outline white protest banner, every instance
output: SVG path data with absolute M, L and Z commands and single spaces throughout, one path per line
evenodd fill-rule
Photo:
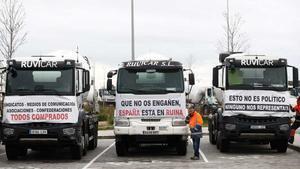
M 264 116 L 285 117 L 289 117 L 291 116 L 289 108 L 290 100 L 290 94 L 287 92 L 274 91 L 260 90 L 229 90 L 225 92 L 224 112 L 223 115 L 226 116 L 240 115 L 255 116 Z
M 116 116 L 121 117 L 141 117 L 145 118 L 158 117 L 179 117 L 183 118 L 187 115 L 185 101 L 185 97 L 179 94 L 167 94 L 169 95 L 165 95 L 157 97 L 157 95 L 137 96 L 139 95 L 117 95 L 116 100 Z
M 72 96 L 6 96 L 4 100 L 4 106 L 3 113 L 4 111 L 3 120 L 4 123 L 15 124 L 38 122 L 64 123 L 76 123 L 78 120 L 79 111 L 78 110 L 76 101 L 76 97 Z

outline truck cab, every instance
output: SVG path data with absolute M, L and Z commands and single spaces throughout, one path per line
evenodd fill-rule
M 49 55 L 26 57 L 20 57 L 7 61 L 6 80 L 6 89 L 3 106 L 3 116 L 2 123 L 3 143 L 5 147 L 8 160 L 13 160 L 18 158 L 18 156 L 26 156 L 28 148 L 37 150 L 51 147 L 66 147 L 70 148 L 73 159 L 81 159 L 82 155 L 86 155 L 87 149 L 95 149 L 97 146 L 97 128 L 98 122 L 94 107 L 95 102 L 94 95 L 94 86 L 91 74 L 91 66 L 87 57 L 84 57 L 72 52 L 55 52 L 55 55 Z
M 113 91 L 109 92 L 108 90 L 104 89 L 99 89 L 99 101 L 106 104 L 114 104 L 115 102 L 115 96 L 113 92 L 115 91 Z
M 213 87 L 207 87 L 206 89 L 205 87 L 203 99 L 203 104 L 202 102 L 203 106 L 202 111 L 204 115 L 208 115 L 210 110 L 211 110 L 212 106 L 216 105 L 217 104 L 217 100 L 216 100 Z
M 289 89 L 298 87 L 298 70 L 296 67 L 288 66 L 287 60 L 283 58 L 279 58 L 262 55 L 247 55 L 241 53 L 237 54 L 220 54 L 220 59 L 221 65 L 214 67 L 213 72 L 213 79 L 214 93 L 216 94 L 217 106 L 213 107 L 209 119 L 209 136 L 211 144 L 217 144 L 217 148 L 222 152 L 229 151 L 230 141 L 246 141 L 270 144 L 272 149 L 277 149 L 278 152 L 286 152 L 290 129 L 290 120 L 293 115 L 289 108 L 291 95 Z M 293 86 L 288 86 L 288 69 L 291 69 L 293 73 Z
M 185 155 L 186 151 L 188 135 L 188 127 L 185 122 L 185 118 L 187 114 L 184 70 L 180 62 L 169 60 L 136 60 L 134 61 L 123 62 L 121 66 L 118 70 L 110 71 L 108 74 L 108 81 L 107 86 L 108 90 L 111 90 L 112 84 L 112 76 L 117 74 L 116 87 L 116 107 L 114 117 L 114 131 L 116 138 L 116 151 L 118 156 L 123 156 L 127 154 L 129 147 L 136 146 L 139 144 L 149 144 L 158 143 L 167 144 L 171 146 L 175 146 L 178 154 Z M 194 74 L 189 74 L 189 84 L 194 85 Z

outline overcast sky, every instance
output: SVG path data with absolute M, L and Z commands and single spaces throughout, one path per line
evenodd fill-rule
M 24 30 L 28 31 L 26 44 L 19 49 L 16 56 L 29 56 L 59 50 L 75 50 L 78 44 L 80 53 L 93 58 L 97 64 L 97 82 L 104 84 L 101 80 L 107 70 L 121 62 L 131 58 L 131 39 L 130 0 L 23 0 L 26 13 L 26 25 Z M 223 27 L 225 23 L 223 15 L 226 8 L 226 0 L 135 0 L 135 22 L 136 56 L 151 52 L 161 53 L 187 64 L 187 60 L 192 56 L 197 79 L 202 86 L 208 86 L 211 82 L 211 68 L 218 63 L 218 54 L 217 45 L 223 36 Z M 244 23 L 241 29 L 249 40 L 250 47 L 247 53 L 254 54 L 265 54 L 275 56 L 286 57 L 289 63 L 299 67 L 300 63 L 300 0 L 230 0 L 230 10 L 232 15 L 237 13 L 243 18 Z

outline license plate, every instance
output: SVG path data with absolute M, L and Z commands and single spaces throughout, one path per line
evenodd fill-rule
M 146 135 L 154 135 L 159 134 L 159 131 L 143 131 L 143 134 Z
M 251 125 L 250 128 L 253 129 L 266 129 L 266 126 L 264 125 Z
M 29 134 L 41 135 L 39 134 L 47 134 L 47 130 L 31 130 L 30 129 Z
M 162 131 L 166 131 L 168 127 L 166 126 L 159 126 L 159 130 Z

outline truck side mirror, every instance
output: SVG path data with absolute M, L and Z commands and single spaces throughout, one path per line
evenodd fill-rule
M 194 85 L 195 84 L 195 80 L 194 75 L 195 74 L 191 73 L 189 75 L 189 85 Z
M 112 79 L 108 78 L 110 79 L 107 79 L 107 90 L 110 91 L 112 90 Z
M 293 96 L 298 96 L 298 94 L 296 88 L 294 88 L 290 90 L 290 94 Z
M 102 93 L 100 88 L 98 92 L 100 97 L 102 97 Z
M 219 68 L 218 67 L 214 67 L 213 70 L 213 82 L 212 80 L 213 86 L 218 87 L 219 87 L 219 78 L 218 80 L 219 74 L 218 75 L 219 71 Z
M 112 70 L 107 73 L 107 78 L 111 78 L 115 75 L 117 74 L 117 70 Z
M 87 84 L 85 87 L 85 91 L 89 91 L 90 89 L 90 84 Z
M 16 68 L 10 67 L 9 66 L 8 70 L 11 74 L 11 77 L 15 78 L 16 76 L 17 78 L 17 71 L 14 69 Z
M 295 88 L 299 87 L 299 83 L 298 70 L 297 68 L 293 67 L 293 88 Z
M 211 97 L 212 95 L 212 91 L 210 87 L 208 90 L 207 88 L 207 93 L 208 97 Z
M 93 79 L 90 84 L 90 75 L 89 71 L 85 70 L 84 70 L 82 74 L 83 78 L 82 82 L 83 84 L 82 83 L 83 88 L 83 92 L 85 92 L 90 90 L 90 86 L 93 85 Z

